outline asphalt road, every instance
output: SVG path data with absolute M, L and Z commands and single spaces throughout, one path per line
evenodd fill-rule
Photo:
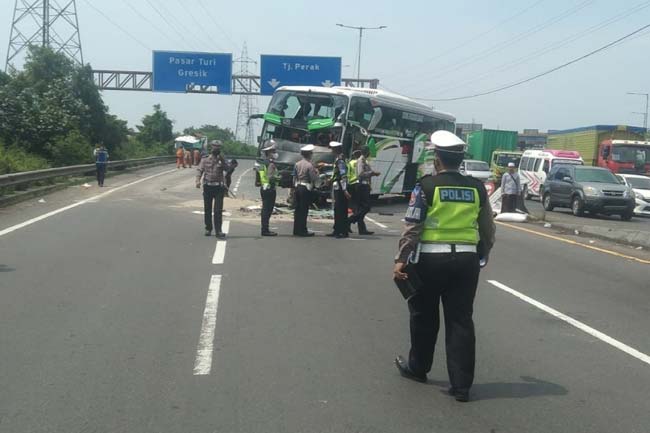
M 501 225 L 492 259 L 482 275 L 475 307 L 477 335 L 477 371 L 472 403 L 459 404 L 444 393 L 448 385 L 444 360 L 443 329 L 429 384 L 417 384 L 400 378 L 392 363 L 395 355 L 408 351 L 408 310 L 389 278 L 405 203 L 380 202 L 371 216 L 376 235 L 365 239 L 292 238 L 290 217 L 275 216 L 272 224 L 282 235 L 277 238 L 260 238 L 257 214 L 239 211 L 257 197 L 249 161 L 234 176 L 243 175 L 234 199 L 226 202 L 229 237 L 224 245 L 203 236 L 201 193 L 193 187 L 193 171 L 158 168 L 112 178 L 104 190 L 73 188 L 0 212 L 0 432 L 227 432 L 327 432 L 384 433 L 407 432 L 560 432 L 647 433 L 650 429 L 650 271 L 650 254 L 634 251 L 637 260 L 613 246 L 568 244 L 548 231 L 544 236 Z M 312 220 L 309 227 L 323 233 L 332 229 L 330 220 Z
M 611 229 L 637 230 L 650 232 L 650 218 L 643 216 L 635 216 L 629 221 L 622 221 L 619 215 L 614 215 L 610 216 L 604 215 L 592 215 L 588 213 L 581 217 L 575 217 L 569 208 L 556 208 L 550 212 L 545 212 L 540 202 L 536 200 L 526 200 L 526 208 L 534 215 L 538 216 L 545 214 L 547 221 L 571 224 L 580 224 L 601 227 Z

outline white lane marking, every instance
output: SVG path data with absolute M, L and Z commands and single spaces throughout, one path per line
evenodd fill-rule
M 55 210 L 15 225 L 7 228 L 0 231 L 0 237 L 5 235 L 43 220 L 58 214 L 82 205 L 88 203 L 93 202 L 108 195 L 118 191 L 165 174 L 169 174 L 177 170 L 170 170 L 150 176 L 149 176 L 127 184 L 117 187 L 105 192 L 89 198 Z
M 232 192 L 236 194 L 239 188 L 243 177 L 251 171 L 252 171 L 254 167 L 251 167 L 243 172 L 239 177 L 237 180 L 235 185 Z
M 213 254 L 212 264 L 223 264 L 225 259 L 226 243 L 226 241 L 217 241 L 214 256 Z
M 367 220 L 374 224 L 383 229 L 388 229 L 388 226 L 385 225 L 371 218 L 366 216 L 366 220 Z
M 227 241 L 217 241 L 215 252 L 213 256 L 212 263 L 216 265 L 217 264 L 223 264 L 225 260 L 225 256 Z M 228 234 L 230 229 L 230 221 L 224 221 L 222 225 L 222 229 L 223 233 Z
M 517 297 L 522 300 L 555 317 L 579 329 L 588 334 L 593 336 L 610 345 L 636 358 L 645 363 L 650 365 L 650 356 L 639 351 L 587 325 L 533 299 L 497 281 L 492 280 L 488 280 L 489 283 L 498 288 Z
M 222 275 L 212 275 L 208 291 L 199 340 L 197 350 L 193 373 L 195 375 L 209 375 L 211 371 L 216 322 Z

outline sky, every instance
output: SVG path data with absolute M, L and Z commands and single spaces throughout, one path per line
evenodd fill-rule
M 343 76 L 355 76 L 359 32 L 337 27 L 336 23 L 358 26 L 388 26 L 383 30 L 365 32 L 362 50 L 361 77 L 379 79 L 382 88 L 412 97 L 436 99 L 464 96 L 487 91 L 539 74 L 598 48 L 650 23 L 650 0 L 516 0 L 486 1 L 362 0 L 319 3 L 292 0 L 231 2 L 216 0 L 76 0 L 85 61 L 97 69 L 151 71 L 151 50 L 171 50 L 233 53 L 238 58 L 245 41 L 251 58 L 258 59 L 260 54 L 339 56 L 343 58 Z M 632 113 L 645 111 L 645 99 L 626 92 L 650 92 L 650 29 L 621 44 L 537 80 L 491 95 L 455 101 L 434 101 L 426 103 L 456 116 L 458 122 L 476 122 L 493 129 L 564 129 L 599 124 L 643 125 L 643 115 Z M 157 104 L 162 104 L 179 132 L 189 126 L 212 124 L 235 129 L 239 96 L 104 91 L 103 96 L 111 112 L 128 121 L 132 127 Z M 14 0 L 0 0 L 0 57 L 4 64 L 10 32 Z M 270 98 L 258 97 L 258 112 L 264 112 Z

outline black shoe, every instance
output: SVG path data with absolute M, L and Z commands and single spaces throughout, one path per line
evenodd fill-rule
M 299 237 L 314 237 L 315 235 L 315 233 L 311 232 L 304 232 L 306 233 L 302 233 L 294 234 L 294 236 Z
M 364 231 L 361 231 L 360 230 L 359 235 L 374 235 L 375 232 L 371 231 L 367 231 L 368 230 Z
M 222 232 L 218 232 L 217 234 L 216 232 L 216 237 L 219 239 L 226 239 L 226 234 Z
M 340 234 L 336 234 L 335 237 L 336 239 L 340 239 L 349 238 L 349 234 L 347 233 L 338 233 Z
M 449 395 L 453 396 L 457 402 L 468 402 L 469 400 L 469 391 L 458 390 L 454 389 L 456 388 L 450 387 L 448 391 Z
M 204 236 L 211 236 L 212 232 L 213 231 L 209 230 L 206 229 L 204 234 L 206 235 Z
M 263 236 L 270 237 L 274 237 L 278 235 L 276 232 L 271 231 L 267 231 L 260 234 Z
M 410 368 L 407 361 L 401 356 L 397 356 L 395 360 L 395 364 L 400 373 L 402 377 L 421 383 L 427 383 L 427 375 L 418 375 L 413 372 Z

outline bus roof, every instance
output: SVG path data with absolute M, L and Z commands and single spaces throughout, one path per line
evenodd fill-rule
M 277 91 L 292 91 L 310 93 L 308 92 L 333 95 L 341 95 L 351 97 L 365 97 L 392 106 L 419 114 L 431 116 L 450 121 L 455 122 L 456 118 L 451 114 L 446 112 L 435 110 L 426 105 L 404 96 L 398 94 L 377 89 L 372 89 L 345 87 L 338 87 L 294 86 L 284 86 L 277 89 Z

